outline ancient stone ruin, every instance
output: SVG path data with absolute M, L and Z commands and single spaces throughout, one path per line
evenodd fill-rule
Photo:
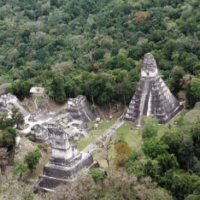
M 128 109 L 125 115 L 124 120 L 134 122 L 138 119 L 138 125 L 139 127 L 142 116 L 151 116 L 157 118 L 160 124 L 165 124 L 175 116 L 183 107 L 179 102 L 172 94 L 158 73 L 158 70 L 156 62 L 152 54 L 148 53 L 144 56 L 143 66 L 141 69 L 141 78 L 134 95 L 133 96 Z
M 62 183 L 66 183 L 72 180 L 79 171 L 84 168 L 89 168 L 97 165 L 93 162 L 93 157 L 89 153 L 83 152 L 78 152 L 76 145 L 71 145 L 69 142 L 70 140 L 77 139 L 88 136 L 87 126 L 87 122 L 95 119 L 94 115 L 91 112 L 89 107 L 85 96 L 80 95 L 73 99 L 69 99 L 68 104 L 68 108 L 61 111 L 55 114 L 43 109 L 38 109 L 34 112 L 30 113 L 23 108 L 18 100 L 14 95 L 8 94 L 0 95 L 0 113 L 8 112 L 8 118 L 12 115 L 11 107 L 15 107 L 19 108 L 19 112 L 23 114 L 25 122 L 21 129 L 23 132 L 33 136 L 36 142 L 43 142 L 47 141 L 50 143 L 52 150 L 52 155 L 49 161 L 44 168 L 43 174 L 39 176 L 39 182 L 38 187 L 43 190 L 47 190 L 55 188 L 58 184 Z M 17 140 L 21 139 L 16 137 L 16 141 Z
M 95 120 L 95 116 L 91 113 L 86 97 L 82 95 L 79 95 L 75 98 L 70 98 L 68 101 L 68 108 L 65 109 L 61 111 L 54 115 L 54 121 L 62 126 L 66 131 L 71 130 L 73 134 L 68 136 L 70 137 L 69 140 L 77 140 L 81 137 L 86 137 L 88 136 L 87 125 L 88 122 L 91 121 Z
M 35 142 L 42 143 L 49 140 L 49 132 L 47 128 L 43 125 L 43 126 L 39 124 L 34 125 L 31 129 L 31 130 L 29 134 L 33 136 L 35 141 Z
M 61 126 L 68 135 L 68 137 L 69 141 L 74 140 L 78 140 L 82 137 L 86 137 L 88 136 L 87 123 L 88 122 L 95 119 L 94 115 L 91 112 L 87 101 L 85 96 L 80 95 L 75 98 L 72 98 L 68 100 L 68 108 L 62 110 L 55 114 L 43 109 L 38 109 L 27 116 L 25 118 L 25 125 L 21 128 L 22 132 L 27 133 L 33 136 L 34 137 L 36 142 L 44 142 L 48 140 L 46 128 L 47 124 L 55 122 L 57 124 Z M 1 105 L 0 108 L 1 110 Z
M 19 112 L 25 117 L 29 115 L 30 113 L 22 107 L 16 96 L 15 96 L 11 94 L 4 94 L 0 95 L 0 114 L 4 114 L 2 113 L 7 112 L 9 117 L 12 113 L 11 109 L 14 107 L 15 107 L 19 108 Z
M 31 113 L 28 119 L 28 121 L 32 122 L 36 122 L 41 120 L 45 121 L 51 118 L 51 119 L 53 118 L 53 114 L 46 110 L 40 109 L 37 110 Z
M 52 151 L 52 156 L 50 159 L 49 163 L 46 164 L 43 171 L 43 174 L 39 176 L 39 183 L 38 185 L 39 189 L 46 190 L 52 189 L 54 188 L 61 183 L 66 183 L 70 181 L 72 181 L 72 179 L 81 169 L 90 167 L 93 163 L 93 159 L 91 155 L 88 153 L 79 153 L 77 149 L 76 145 L 70 145 L 67 135 L 59 125 L 55 124 L 48 124 L 47 128 L 49 133 L 49 141 L 51 145 Z
M 61 111 L 57 113 L 55 117 L 58 117 L 60 114 L 60 116 L 66 113 L 69 113 L 74 120 L 81 120 L 85 122 L 92 121 L 96 118 L 94 116 L 91 112 L 88 106 L 88 103 L 86 97 L 82 95 L 79 95 L 75 98 L 70 98 L 68 101 L 68 108 Z
M 10 118 L 12 114 L 11 108 L 15 107 L 19 108 L 19 112 L 24 116 L 25 123 L 17 127 L 24 133 L 32 135 L 35 139 L 36 142 L 43 142 L 48 141 L 49 135 L 47 129 L 48 123 L 55 123 L 61 126 L 67 134 L 69 141 L 74 140 L 78 140 L 82 137 L 88 137 L 87 122 L 96 119 L 90 110 L 87 100 L 85 96 L 80 95 L 75 98 L 70 98 L 68 101 L 68 108 L 61 111 L 55 114 L 43 109 L 38 109 L 31 113 L 26 110 L 21 105 L 16 96 L 9 94 L 0 95 L 0 114 L 7 112 Z
M 70 98 L 68 101 L 68 108 L 62 110 L 55 114 L 54 114 L 42 109 L 39 109 L 35 111 L 25 118 L 26 123 L 30 125 L 28 129 L 27 130 L 23 130 L 23 132 L 31 134 L 35 139 L 35 141 L 40 142 L 44 142 L 48 140 L 48 137 L 46 137 L 46 132 L 47 134 L 46 127 L 48 123 L 50 123 L 54 122 L 64 129 L 63 130 L 67 133 L 69 141 L 74 140 L 78 140 L 82 137 L 86 137 L 88 136 L 87 123 L 95 119 L 94 115 L 92 114 L 88 105 L 88 103 L 85 96 L 80 95 L 75 98 Z

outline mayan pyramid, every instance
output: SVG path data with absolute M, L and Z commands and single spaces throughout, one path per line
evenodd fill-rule
M 170 120 L 181 110 L 183 106 L 179 102 L 172 94 L 158 73 L 157 65 L 155 60 L 152 54 L 147 53 L 144 58 L 143 65 L 141 69 L 141 78 L 136 90 L 132 98 L 127 111 L 124 118 L 127 121 L 135 122 L 137 120 L 141 120 L 142 116 L 151 116 L 157 118 L 160 124 L 166 124 Z

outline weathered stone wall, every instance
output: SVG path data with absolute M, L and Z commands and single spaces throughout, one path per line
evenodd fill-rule
M 35 141 L 36 142 L 41 143 L 47 141 L 48 141 L 49 137 L 49 133 L 48 129 L 45 128 L 41 125 L 37 124 L 31 128 L 30 135 L 32 135 L 34 137 Z

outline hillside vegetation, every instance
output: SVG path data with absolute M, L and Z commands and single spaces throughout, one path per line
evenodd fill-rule
M 27 157 L 32 164 L 32 156 L 25 156 L 26 163 L 19 162 L 9 163 L 11 167 L 3 166 L 7 168 L 0 173 L 0 199 L 23 199 L 32 200 L 36 199 L 61 200 L 139 200 L 166 200 L 200 200 L 200 124 L 199 113 L 200 104 L 195 102 L 200 101 L 200 0 L 194 0 L 38 0 L 0 0 L 0 85 L 4 83 L 12 83 L 6 87 L 6 91 L 15 95 L 21 100 L 29 96 L 29 91 L 32 86 L 43 86 L 50 98 L 63 105 L 67 98 L 76 96 L 80 94 L 85 95 L 90 102 L 107 109 L 111 108 L 112 103 L 120 102 L 124 105 L 128 105 L 140 78 L 140 71 L 144 54 L 149 52 L 153 54 L 157 62 L 160 74 L 171 91 L 179 100 L 186 101 L 186 108 L 195 108 L 188 112 L 185 110 L 166 125 L 158 125 L 156 119 L 145 118 L 143 129 L 135 131 L 132 123 L 124 123 L 115 133 L 116 138 L 105 138 L 94 153 L 94 158 L 100 157 L 99 159 L 107 171 L 96 169 L 78 175 L 76 180 L 67 185 L 61 185 L 52 193 L 34 193 L 33 182 L 29 181 L 27 177 L 36 178 L 50 155 L 46 153 L 49 147 L 44 144 L 34 145 L 40 148 L 31 154 L 37 154 L 37 161 L 30 166 Z M 4 153 L 11 148 L 16 155 L 19 150 L 15 145 L 15 127 L 18 123 L 15 118 L 7 119 L 7 112 L 0 116 L 0 149 L 4 148 Z M 83 150 L 89 143 L 94 141 L 93 136 L 102 134 L 115 120 L 99 124 L 99 129 L 91 131 L 91 135 L 77 143 L 79 150 Z M 40 151 L 45 159 L 37 165 L 41 156 Z M 24 153 L 31 155 L 28 149 Z M 24 119 L 20 117 L 20 125 Z M 8 186 L 12 184 L 12 190 Z M 97 106 L 93 105 L 94 111 Z
M 191 78 L 180 81 L 185 74 L 191 74 L 196 76 L 199 84 L 198 75 L 200 71 L 199 57 L 200 53 L 200 27 L 199 0 L 193 0 L 100 0 L 46 0 L 25 1 L 0 0 L 0 84 L 11 81 L 12 85 L 6 90 L 16 95 L 21 99 L 28 95 L 30 87 L 34 85 L 45 87 L 48 95 L 59 103 L 65 102 L 66 97 L 73 97 L 79 94 L 84 94 L 91 101 L 104 106 L 115 101 L 120 101 L 128 104 L 137 85 L 140 75 L 140 70 L 144 54 L 150 52 L 155 56 L 161 74 L 172 92 L 183 99 L 187 96 L 188 106 L 192 107 L 199 98 L 198 94 L 190 87 Z

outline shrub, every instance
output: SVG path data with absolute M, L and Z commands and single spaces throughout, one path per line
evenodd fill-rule
M 143 143 L 142 149 L 146 156 L 150 158 L 154 159 L 159 155 L 165 154 L 169 148 L 169 146 L 162 141 L 158 141 L 158 139 L 156 138 L 150 138 L 149 140 L 145 140 L 144 145 Z
M 11 127 L 7 127 L 7 128 L 3 130 L 1 135 L 0 138 L 0 146 L 7 147 L 8 147 L 13 144 L 14 144 L 15 133 L 16 131 L 15 129 Z
M 126 170 L 127 170 L 133 167 L 135 161 L 137 160 L 138 156 L 135 150 L 132 149 L 130 156 L 129 156 L 127 161 L 125 162 L 125 166 Z
M 142 137 L 143 139 L 150 138 L 157 135 L 158 129 L 158 120 L 154 118 L 146 118 L 145 120 L 145 124 L 142 130 Z
M 13 94 L 13 86 L 12 85 L 8 85 L 5 90 L 6 93 L 10 93 Z
M 91 111 L 94 112 L 95 112 L 97 107 L 93 104 L 92 106 L 91 104 Z
M 14 125 L 14 121 L 12 119 L 8 118 L 7 118 L 3 120 L 2 120 L 0 124 L 0 129 L 4 129 L 8 127 L 12 127 Z
M 40 151 L 41 150 L 37 149 L 36 150 L 28 152 L 28 153 L 25 158 L 25 162 L 27 163 L 28 167 L 31 171 L 34 169 L 35 169 L 35 167 L 39 162 L 39 160 L 41 157 L 42 156 Z
M 128 144 L 124 139 L 124 138 L 122 134 L 118 134 L 115 140 L 116 145 L 118 143 L 119 143 L 123 142 L 125 145 L 129 145 Z
M 38 144 L 38 148 L 45 152 L 47 152 L 48 147 L 46 146 L 48 145 L 42 144 Z
M 101 48 L 97 49 L 93 52 L 92 57 L 93 55 L 94 60 L 98 60 L 102 59 L 106 52 L 104 49 L 99 49 Z
M 198 185 L 199 177 L 195 175 L 191 175 L 187 172 L 185 172 L 182 170 L 178 170 L 174 171 L 174 169 L 171 169 L 166 172 L 164 177 L 161 178 L 162 182 L 162 186 L 163 185 L 165 189 L 169 190 L 174 197 L 174 199 L 185 199 L 186 196 L 188 196 L 188 194 L 192 194 L 198 187 Z
M 122 142 L 121 143 L 117 143 L 114 147 L 116 151 L 116 156 L 114 160 L 115 169 L 118 170 L 119 167 L 124 165 L 124 164 L 129 157 L 131 153 L 131 148 L 127 145 Z
M 183 117 L 179 117 L 177 120 L 177 125 L 181 127 L 182 126 L 184 125 L 184 118 Z
M 15 174 L 19 173 L 19 179 L 21 179 L 21 178 L 25 171 L 26 172 L 28 168 L 28 166 L 24 164 L 19 163 L 21 164 L 19 164 L 15 165 L 12 170 L 13 173 Z
M 150 17 L 150 13 L 149 13 L 145 11 L 138 11 L 140 12 L 136 12 L 133 20 L 134 24 L 141 24 L 145 23 L 146 20 Z
M 35 141 L 34 137 L 31 135 L 27 138 L 31 141 Z
M 19 108 L 14 107 L 10 110 L 12 110 L 12 118 L 14 122 L 17 126 L 18 127 L 20 125 L 24 124 L 24 119 L 23 115 L 19 112 Z
M 101 181 L 105 179 L 105 177 L 106 177 L 104 172 L 98 169 L 94 169 L 90 171 L 89 172 L 89 176 L 91 176 L 94 180 L 96 182 L 101 180 Z

